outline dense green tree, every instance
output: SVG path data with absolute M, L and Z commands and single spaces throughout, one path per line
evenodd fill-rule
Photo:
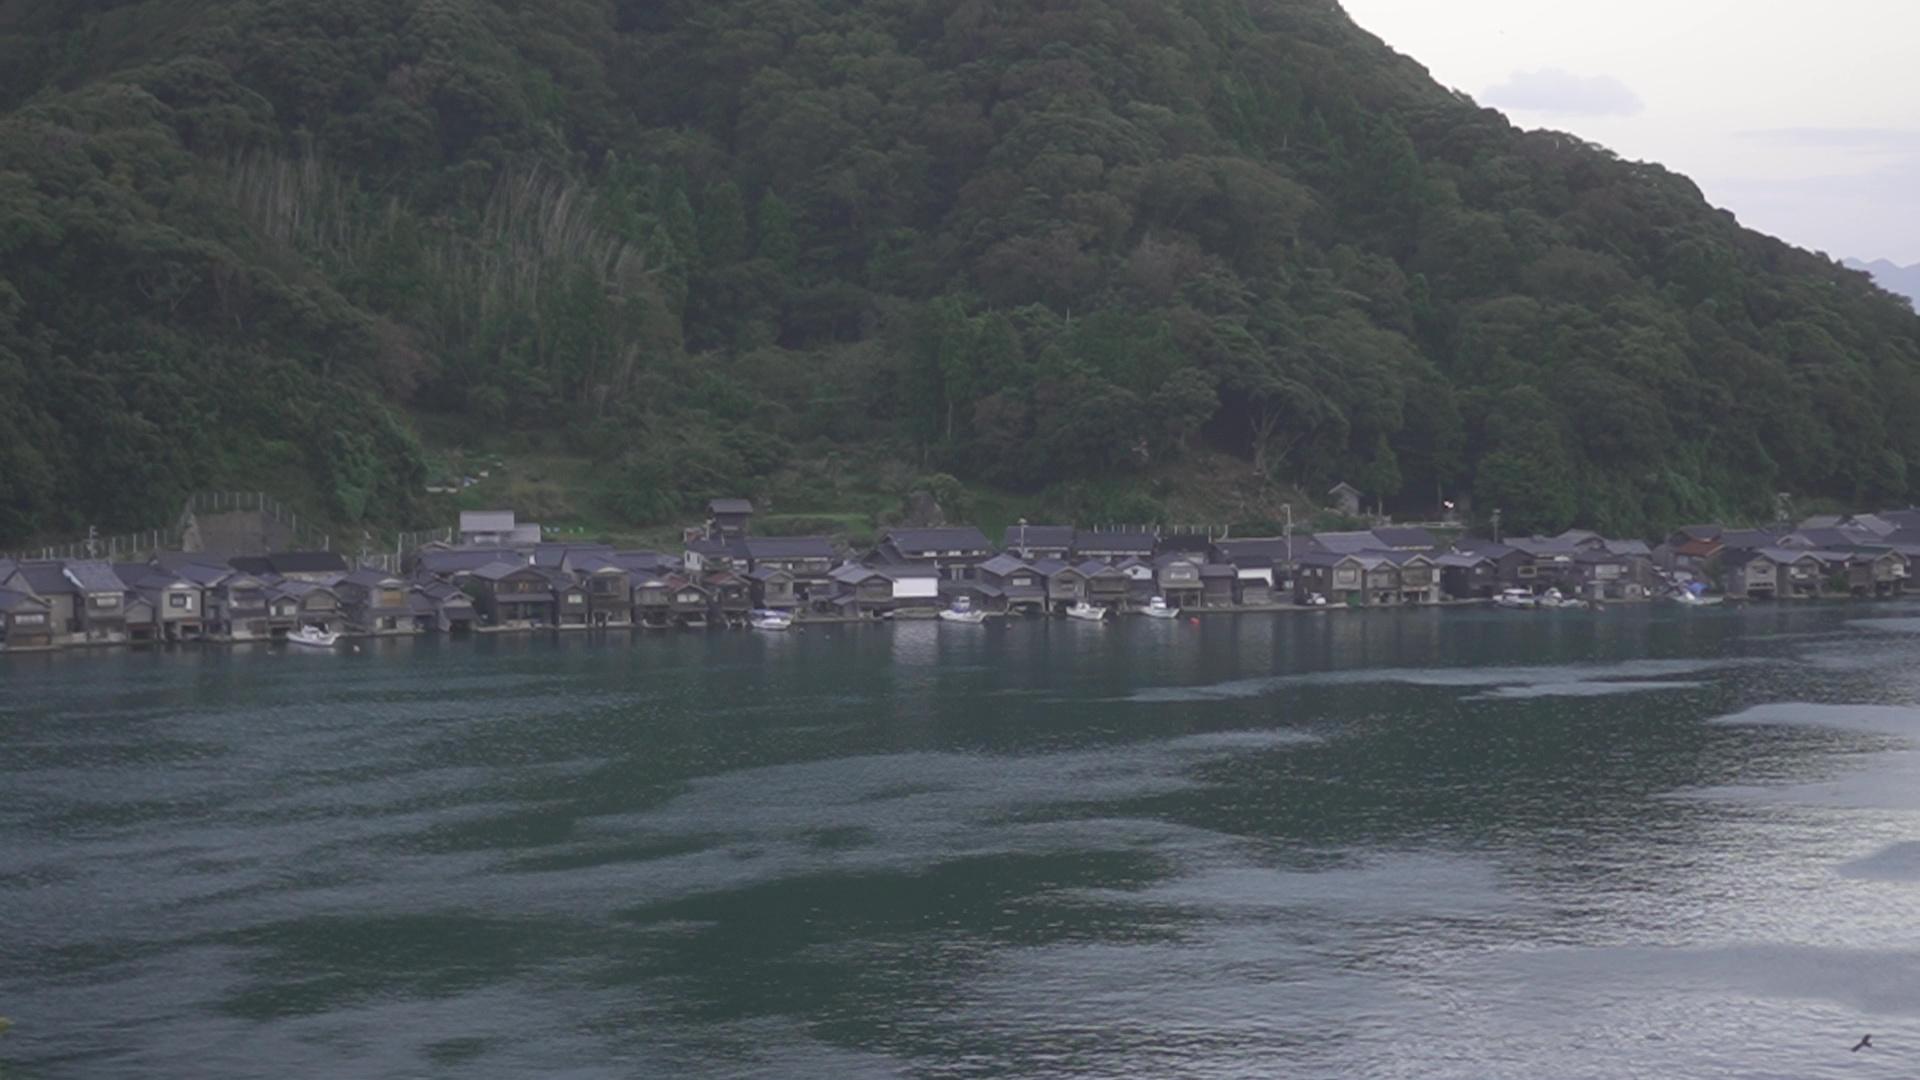
M 632 520 L 670 520 L 709 493 L 752 488 L 789 460 L 853 440 L 965 480 L 1088 493 L 1083 504 L 1150 512 L 1127 478 L 1205 442 L 1282 483 L 1356 482 L 1395 508 L 1466 495 L 1520 529 L 1583 522 L 1651 532 L 1681 516 L 1762 514 L 1778 490 L 1867 503 L 1920 497 L 1920 318 L 1859 275 L 1740 227 L 1682 177 L 1555 132 L 1527 132 L 1435 83 L 1321 0 L 1015 5 L 962 0 L 860 5 L 801 0 L 153 0 L 50 5 L 0 1 L 0 543 L 85 527 L 150 525 L 196 485 L 269 486 L 344 519 L 407 516 L 424 469 L 408 413 L 488 433 L 553 429 L 602 461 L 608 507 Z

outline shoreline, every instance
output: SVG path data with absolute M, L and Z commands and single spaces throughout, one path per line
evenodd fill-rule
M 587 634 L 643 636 L 669 634 L 756 633 L 750 628 L 653 626 L 633 623 L 607 626 L 532 626 L 474 627 L 464 632 L 428 631 L 404 632 L 342 632 L 339 641 L 356 643 L 382 640 L 432 638 L 466 641 L 483 637 L 576 636 Z M 1358 606 L 1336 605 L 1315 606 L 1292 604 L 1226 605 L 1181 609 L 1176 619 L 1200 619 L 1214 616 L 1389 613 L 1484 608 L 1504 611 L 1489 598 L 1442 600 L 1431 604 Z M 120 649 L 142 651 L 184 648 L 254 646 L 293 648 L 284 638 L 206 638 L 180 641 L 79 641 L 27 647 L 0 647 L 0 656 L 40 656 Z M 810 626 L 877 626 L 900 622 L 931 623 L 940 621 L 933 610 L 884 618 L 835 615 L 815 615 L 796 618 L 789 633 Z M 1712 607 L 1726 609 L 1764 607 L 1803 608 L 1920 599 L 1914 596 L 1860 598 L 1812 598 L 1763 601 L 1732 601 Z M 985 623 L 1040 622 L 1075 622 L 1064 616 L 990 614 Z M 1654 599 L 1607 601 L 1607 608 L 1651 608 L 1658 604 Z M 1523 614 L 1534 616 L 1557 614 L 1596 614 L 1592 609 L 1528 609 Z M 1103 623 L 1131 620 L 1151 622 L 1141 610 L 1116 613 Z M 317 654 L 336 649 L 312 649 Z

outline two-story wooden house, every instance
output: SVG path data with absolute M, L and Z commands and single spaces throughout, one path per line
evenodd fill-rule
M 558 626 L 558 611 L 552 583 L 545 570 L 528 564 L 493 563 L 475 570 L 468 575 L 464 588 L 473 598 L 482 627 L 526 629 Z
M 64 564 L 64 574 L 75 590 L 76 639 L 95 644 L 124 642 L 128 640 L 126 609 L 126 587 L 109 562 L 94 560 L 72 560 Z
M 1075 539 L 1075 528 L 1068 526 L 1046 525 L 1032 525 L 1023 521 L 1007 527 L 1003 534 L 1002 551 L 1030 563 L 1040 560 L 1066 561 L 1072 553 Z
M 343 578 L 333 587 L 342 604 L 342 611 L 350 632 L 378 636 L 409 635 L 417 632 L 413 609 L 408 596 L 409 583 L 397 575 L 371 567 L 362 567 Z
M 978 578 L 981 583 L 998 589 L 1006 610 L 1015 613 L 1043 613 L 1048 605 L 1048 578 L 1033 565 L 1011 554 L 1001 554 L 979 565 Z
M 955 527 L 894 529 L 887 532 L 869 560 L 869 565 L 880 567 L 916 567 L 933 569 L 939 577 L 951 580 L 973 579 L 976 567 L 994 555 L 991 545 L 980 529 L 970 526 Z
M 1204 563 L 1201 559 L 1184 553 L 1175 552 L 1160 556 L 1154 563 L 1154 590 L 1169 606 L 1183 608 L 1200 606 L 1203 594 L 1202 571 Z
M 587 624 L 597 627 L 623 627 L 632 624 L 634 607 L 631 574 L 612 554 L 570 552 L 562 561 L 561 568 L 575 576 L 584 588 L 587 610 Z
M 825 537 L 747 537 L 739 544 L 746 557 L 746 568 L 750 574 L 770 570 L 784 571 L 792 576 L 793 607 L 805 607 L 816 599 L 826 600 L 834 593 L 829 575 L 837 563 L 838 557 L 832 541 Z
M 53 617 L 51 606 L 46 600 L 27 592 L 0 587 L 0 650 L 9 651 L 43 650 L 54 647 Z

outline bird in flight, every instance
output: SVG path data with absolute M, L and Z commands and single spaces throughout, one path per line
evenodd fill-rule
M 1866 1048 L 1871 1048 L 1871 1035 L 1867 1034 L 1862 1037 L 1859 1042 L 1852 1047 L 1850 1051 L 1857 1052 Z

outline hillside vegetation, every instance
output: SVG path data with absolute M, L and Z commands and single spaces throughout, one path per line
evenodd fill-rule
M 786 462 L 851 449 L 1016 492 L 1122 481 L 1205 450 L 1309 491 L 1342 478 L 1409 510 L 1464 496 L 1521 529 L 1583 524 L 1629 534 L 1683 518 L 1764 514 L 1778 490 L 1866 503 L 1914 500 L 1920 482 L 1920 317 L 1859 274 L 1740 227 L 1682 177 L 1555 133 L 1522 131 L 1449 91 L 1317 0 L 70 0 L 0 0 L 0 541 L 82 526 L 145 526 L 195 486 L 247 484 L 301 499 L 342 521 L 408 519 L 427 476 L 411 416 L 430 413 L 476 434 L 555 432 L 597 464 L 605 513 L 638 525 L 670 519 L 715 492 L 762 492 Z

